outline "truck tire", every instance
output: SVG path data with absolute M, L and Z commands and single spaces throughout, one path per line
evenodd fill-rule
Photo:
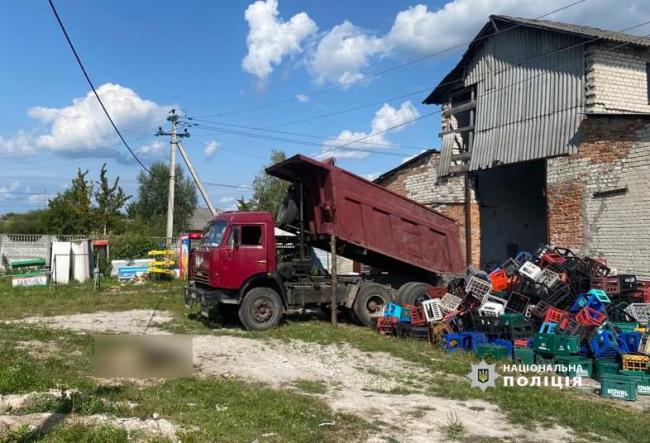
M 239 318 L 243 326 L 250 331 L 260 331 L 269 329 L 278 325 L 282 317 L 283 309 L 281 299 L 277 292 L 270 288 L 264 287 L 257 287 L 250 290 L 245 296 L 239 308 Z
M 374 327 L 376 322 L 376 318 L 381 315 L 382 310 L 392 299 L 388 290 L 382 285 L 375 283 L 363 283 L 359 289 L 353 305 L 353 313 L 357 320 L 362 324 L 370 327 Z
M 401 298 L 400 303 L 406 305 L 406 304 L 414 306 L 420 305 L 422 301 L 430 299 L 430 298 L 426 290 L 432 287 L 430 284 L 426 283 L 419 282 L 415 282 L 407 288 L 406 288 Z
M 396 292 L 395 299 L 396 302 L 400 304 L 407 304 L 402 301 L 405 293 L 409 290 L 411 286 L 412 286 L 419 283 L 417 282 L 408 282 L 401 285 Z

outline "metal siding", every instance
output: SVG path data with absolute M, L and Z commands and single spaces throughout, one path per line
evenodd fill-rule
M 476 83 L 477 92 L 476 125 L 470 170 L 489 168 L 497 164 L 506 164 L 572 153 L 575 149 L 572 140 L 577 131 L 584 102 L 584 46 L 580 45 L 549 56 L 541 55 L 580 43 L 578 37 L 525 28 L 521 28 L 492 36 L 475 54 L 466 67 L 465 87 Z M 454 143 L 453 136 L 443 136 L 443 146 L 439 172 L 445 176 L 448 163 L 445 157 L 450 156 Z

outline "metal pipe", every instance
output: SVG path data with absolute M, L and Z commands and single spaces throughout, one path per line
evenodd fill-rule
M 464 173 L 465 208 L 464 206 L 465 224 L 465 236 L 466 258 L 466 263 L 468 266 L 472 264 L 472 250 L 471 227 L 471 198 L 470 185 L 469 172 Z

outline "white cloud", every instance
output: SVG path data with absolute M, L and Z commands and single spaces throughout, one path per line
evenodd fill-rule
M 304 103 L 309 102 L 310 98 L 309 96 L 302 94 L 298 94 L 295 97 L 299 102 Z
M 386 133 L 376 134 L 378 132 L 385 131 L 398 125 L 392 132 L 398 132 L 402 130 L 407 126 L 409 122 L 420 116 L 420 114 L 410 101 L 405 101 L 399 108 L 395 108 L 386 103 L 376 112 L 371 122 L 371 129 L 368 133 L 364 132 L 353 132 L 349 130 L 342 131 L 336 138 L 330 139 L 326 142 L 321 150 L 321 157 L 354 158 L 363 158 L 367 156 L 372 149 L 385 149 L 391 146 L 390 142 L 385 139 Z M 334 147 L 348 143 L 360 139 L 364 140 L 336 150 L 330 150 Z M 362 149 L 364 150 L 355 150 L 355 148 Z
M 396 16 L 392 27 L 385 37 L 387 45 L 393 49 L 394 54 L 406 52 L 421 54 L 428 54 L 455 46 L 465 47 L 467 42 L 472 39 L 492 14 L 510 15 L 531 18 L 539 17 L 567 5 L 566 0 L 534 0 L 530 1 L 512 0 L 452 0 L 437 10 L 431 10 L 424 4 L 419 4 L 399 12 Z M 592 0 L 587 4 L 579 4 L 542 18 L 546 20 L 563 21 L 614 30 L 619 30 L 632 25 L 630 17 L 647 16 L 650 12 L 650 3 L 645 0 L 630 0 L 623 3 L 612 0 Z
M 20 131 L 8 138 L 0 138 L 0 153 L 15 155 L 35 154 L 46 151 L 67 155 L 102 156 L 117 156 L 119 140 L 93 93 L 89 91 L 85 96 L 73 99 L 71 105 L 60 108 L 51 108 L 40 106 L 30 108 L 27 113 L 31 118 L 46 126 L 46 131 L 39 134 Z M 131 89 L 112 83 L 107 83 L 100 86 L 97 91 L 118 128 L 127 139 L 132 137 L 149 133 L 158 123 L 164 119 L 170 106 L 162 106 L 152 101 L 141 98 Z
M 205 144 L 203 151 L 204 156 L 207 160 L 211 160 L 215 155 L 217 152 L 220 145 L 217 141 L 213 140 Z
M 261 79 L 267 78 L 273 71 L 274 65 L 278 65 L 285 56 L 302 52 L 301 44 L 306 37 L 317 31 L 317 24 L 304 12 L 300 12 L 287 21 L 283 21 L 279 16 L 277 0 L 260 0 L 248 6 L 245 12 L 245 18 L 249 26 L 249 32 L 247 38 L 248 52 L 242 62 L 243 69 Z
M 319 43 L 315 51 L 308 62 L 309 68 L 317 83 L 334 82 L 344 85 L 364 78 L 362 71 L 368 64 L 371 57 L 384 51 L 384 43 L 382 39 L 371 35 L 348 21 L 345 21 L 341 24 L 336 26 L 326 33 Z
M 41 205 L 46 203 L 47 201 L 47 197 L 43 195 L 33 194 L 28 197 L 26 201 L 30 204 L 35 205 Z
M 390 30 L 384 34 L 373 34 L 345 21 L 324 34 L 316 48 L 307 58 L 307 67 L 317 83 L 329 82 L 343 84 L 364 78 L 364 70 L 372 63 L 386 57 L 394 59 L 408 59 L 427 54 L 432 54 L 454 47 L 464 48 L 488 20 L 490 15 L 497 14 L 535 18 L 567 5 L 565 0 L 451 0 L 438 9 L 431 9 L 425 4 L 419 4 L 400 11 L 396 15 Z M 650 3 L 646 0 L 629 0 L 623 3 L 612 0 L 590 0 L 588 4 L 579 4 L 557 13 L 550 14 L 543 19 L 588 25 L 613 30 L 621 30 L 634 24 L 630 22 L 630 17 L 642 17 L 650 15 Z M 638 34 L 647 34 L 648 26 L 631 32 Z
M 159 158 L 169 151 L 168 150 L 169 144 L 159 138 L 158 138 L 149 143 L 141 146 L 136 149 L 137 154 L 144 157 L 155 158 Z
M 381 173 L 379 172 L 372 172 L 374 173 L 369 173 L 364 175 L 363 177 L 370 181 L 374 181 L 375 179 L 381 175 Z
M 9 185 L 0 187 L 0 201 L 5 200 L 10 197 L 10 195 L 20 187 L 20 183 L 16 181 L 14 181 Z

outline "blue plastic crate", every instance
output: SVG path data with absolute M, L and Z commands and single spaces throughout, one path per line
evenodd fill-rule
M 587 294 L 590 298 L 593 297 L 597 298 L 600 302 L 604 304 L 608 304 L 612 302 L 611 301 L 607 294 L 604 290 L 600 289 L 592 288 L 587 293 Z
M 588 304 L 588 298 L 584 295 L 586 294 L 579 294 L 576 298 L 573 304 L 570 309 L 571 312 L 578 312 Z
M 604 312 L 606 308 L 606 304 L 601 301 L 601 298 L 595 295 L 589 295 L 589 297 L 587 300 L 587 306 L 599 312 Z M 593 291 L 594 290 L 590 290 L 589 292 Z
M 521 265 L 522 264 L 527 261 L 531 261 L 533 258 L 532 254 L 530 252 L 521 250 L 515 257 L 514 260 Z
M 402 314 L 402 308 L 401 306 L 394 303 L 388 303 L 385 308 L 384 315 L 384 316 L 389 317 L 400 319 Z
M 618 354 L 619 345 L 613 333 L 608 330 L 598 330 L 593 334 L 589 340 L 589 345 L 594 357 L 598 358 L 614 356 Z
M 539 333 L 550 334 L 555 334 L 556 326 L 557 328 L 557 323 L 553 322 L 543 322 L 539 330 Z
M 464 335 L 461 333 L 447 333 L 442 336 L 443 340 L 442 345 L 442 349 L 449 352 L 455 352 L 453 351 L 463 350 L 463 343 Z
M 488 339 L 485 333 L 479 332 L 464 332 L 464 342 L 463 340 L 464 346 L 462 347 L 466 350 L 470 350 L 476 352 L 479 346 L 488 343 Z
M 625 353 L 636 353 L 639 347 L 643 334 L 640 332 L 622 332 L 618 335 L 619 347 L 620 352 Z

